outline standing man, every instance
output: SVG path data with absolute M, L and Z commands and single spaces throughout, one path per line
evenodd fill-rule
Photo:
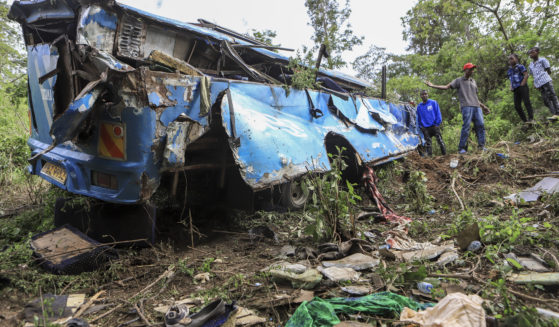
M 557 97 L 555 93 L 550 75 L 551 74 L 550 65 L 547 59 L 543 58 L 539 58 L 539 47 L 533 47 L 528 52 L 533 61 L 529 66 L 530 72 L 534 79 L 534 85 L 536 89 L 540 90 L 544 103 L 550 109 L 552 116 L 547 119 L 557 120 L 559 117 L 559 105 Z
M 519 57 L 514 53 L 508 56 L 509 68 L 507 74 L 511 84 L 510 88 L 514 93 L 514 103 L 516 111 L 523 122 L 533 121 L 533 111 L 530 100 L 527 82 L 529 75 L 525 67 L 519 63 Z M 527 118 L 522 108 L 522 103 L 523 101 L 529 117 Z
M 417 115 L 419 126 L 425 138 L 425 145 L 428 156 L 432 156 L 432 145 L 431 138 L 435 137 L 440 147 L 442 155 L 446 155 L 446 148 L 440 132 L 440 125 L 442 121 L 442 117 L 438 103 L 434 100 L 428 98 L 428 92 L 425 90 L 421 90 L 420 95 L 422 102 L 417 107 Z
M 425 84 L 430 87 L 442 90 L 446 90 L 451 88 L 457 90 L 459 100 L 463 119 L 463 122 L 458 149 L 460 154 L 467 153 L 467 143 L 469 135 L 471 122 L 473 121 L 479 148 L 484 150 L 485 144 L 485 131 L 483 113 L 488 114 L 490 109 L 478 100 L 477 91 L 477 85 L 475 81 L 472 77 L 474 70 L 477 66 L 467 62 L 463 67 L 464 76 L 458 78 L 446 85 L 435 85 L 428 81 L 425 81 Z

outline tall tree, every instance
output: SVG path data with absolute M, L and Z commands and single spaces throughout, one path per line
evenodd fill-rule
M 405 16 L 401 18 L 402 24 L 404 26 L 403 39 L 409 42 L 408 50 L 420 54 L 433 54 L 437 53 L 444 43 L 450 40 L 458 40 L 462 43 L 473 38 L 477 29 L 473 23 L 475 13 L 472 9 L 472 5 L 460 0 L 419 0 L 417 4 L 407 12 Z
M 390 55 L 386 53 L 386 48 L 379 47 L 374 45 L 371 45 L 367 52 L 360 56 L 358 56 L 352 64 L 352 68 L 357 72 L 357 76 L 373 83 L 378 82 L 378 75 L 381 70 L 381 67 L 386 64 L 389 59 Z
M 4 88 L 6 84 L 22 75 L 25 67 L 26 62 L 24 52 L 21 33 L 14 22 L 10 21 L 7 17 L 9 7 L 5 1 L 0 1 L 0 85 Z
M 346 51 L 352 50 L 354 46 L 362 44 L 363 38 L 358 36 L 354 35 L 349 19 L 351 13 L 350 4 L 350 0 L 346 0 L 342 8 L 337 0 L 305 0 L 305 4 L 310 20 L 309 25 L 313 27 L 314 33 L 312 39 L 315 44 L 312 51 L 317 51 L 321 44 L 325 44 L 330 55 L 327 59 L 327 67 L 331 69 L 345 66 L 346 62 L 342 58 L 342 53 Z

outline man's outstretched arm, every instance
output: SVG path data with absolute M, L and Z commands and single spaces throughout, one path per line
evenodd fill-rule
M 432 88 L 443 90 L 445 90 L 449 89 L 451 84 L 450 83 L 446 85 L 437 85 L 433 84 L 429 81 L 425 81 L 424 83 L 428 86 Z

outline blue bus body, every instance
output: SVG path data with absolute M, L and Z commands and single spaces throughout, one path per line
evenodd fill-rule
M 32 151 L 30 171 L 64 190 L 109 202 L 125 204 L 141 203 L 151 198 L 158 188 L 165 185 L 176 193 L 178 173 L 210 172 L 222 189 L 231 173 L 238 175 L 246 187 L 255 192 L 265 190 L 302 176 L 310 171 L 325 171 L 331 169 L 327 154 L 330 141 L 349 146 L 362 164 L 375 165 L 401 157 L 418 147 L 419 140 L 413 108 L 359 95 L 370 84 L 357 78 L 327 70 L 320 70 L 317 78 L 332 86 L 313 90 L 298 90 L 284 85 L 289 58 L 267 49 L 257 42 L 210 24 L 189 24 L 157 16 L 116 2 L 39 0 L 35 1 L 14 1 L 9 15 L 22 25 L 28 56 L 29 98 L 31 133 L 28 143 Z M 224 145 L 215 145 L 215 139 L 223 139 Z M 229 154 L 226 159 L 217 152 Z

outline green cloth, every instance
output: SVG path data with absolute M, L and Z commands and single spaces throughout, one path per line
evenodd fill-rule
M 323 299 L 316 297 L 310 302 L 305 301 L 299 306 L 285 326 L 288 327 L 312 327 L 333 326 L 341 322 L 337 316 L 338 313 L 351 314 L 362 313 L 381 316 L 388 316 L 393 317 L 400 314 L 405 306 L 416 311 L 424 308 L 425 306 L 409 298 L 390 292 L 382 292 L 361 297 Z

